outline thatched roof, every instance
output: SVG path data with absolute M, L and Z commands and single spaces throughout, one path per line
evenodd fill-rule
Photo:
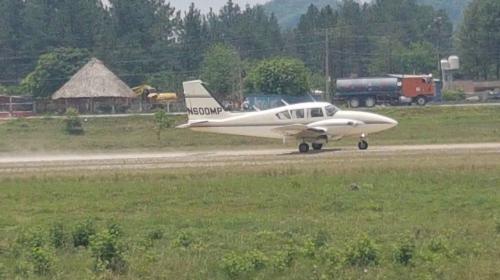
M 127 85 L 108 69 L 106 67 L 103 62 L 95 58 L 93 58 L 81 69 L 64 85 L 55 93 L 53 94 L 52 99 L 71 98 L 90 98 L 107 97 L 128 98 L 132 98 L 136 97 L 134 93 Z

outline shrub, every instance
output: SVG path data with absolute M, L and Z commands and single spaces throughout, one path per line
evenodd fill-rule
M 152 229 L 154 230 L 150 230 L 146 235 L 146 238 L 151 241 L 159 240 L 163 239 L 164 235 L 164 231 L 161 229 Z
M 393 254 L 393 258 L 394 262 L 404 265 L 409 265 L 411 262 L 415 254 L 415 244 L 414 240 L 410 239 L 404 239 L 396 246 L 395 246 Z
M 65 238 L 65 234 L 63 225 L 61 223 L 57 223 L 52 225 L 49 231 L 49 240 L 52 246 L 56 248 L 60 248 L 64 246 L 66 242 Z
M 465 94 L 463 91 L 459 91 L 447 90 L 445 91 L 443 91 L 443 96 L 442 96 L 444 101 L 461 101 L 465 100 L 466 95 Z
M 496 220 L 495 223 L 495 229 L 497 234 L 500 234 L 500 220 Z
M 251 270 L 248 265 L 243 256 L 238 255 L 234 253 L 232 253 L 228 255 L 224 257 L 223 257 L 221 266 L 223 271 L 229 276 L 229 277 L 234 278 L 244 273 L 246 273 L 250 271 Z
M 293 251 L 289 249 L 283 251 L 279 251 L 277 254 L 272 257 L 271 261 L 273 268 L 277 271 L 283 271 L 291 266 L 295 257 L 295 255 Z
M 124 260 L 123 253 L 121 247 L 119 243 L 118 236 L 114 234 L 108 229 L 95 235 L 91 236 L 90 248 L 94 259 L 94 271 L 98 272 L 106 270 L 110 270 L 113 272 L 124 272 L 126 269 L 126 261 Z
M 313 241 L 316 248 L 319 248 L 324 246 L 327 245 L 329 237 L 327 232 L 320 230 L 315 236 Z
M 253 250 L 241 255 L 234 253 L 229 254 L 222 259 L 222 264 L 221 266 L 223 270 L 229 277 L 233 278 L 256 271 L 263 269 L 266 265 L 267 259 L 265 255 L 261 252 L 256 250 Z
M 377 247 L 372 240 L 365 236 L 355 242 L 351 243 L 347 248 L 345 253 L 345 257 L 347 264 L 354 266 L 362 266 L 377 265 L 379 257 L 379 251 Z
M 53 265 L 53 257 L 51 253 L 45 249 L 41 247 L 33 247 L 30 256 L 30 260 L 33 266 L 33 272 L 38 275 L 47 275 L 51 272 Z
M 114 223 L 110 223 L 107 228 L 108 232 L 113 235 L 117 237 L 120 237 L 122 234 L 122 230 L 119 224 Z
M 194 241 L 190 234 L 187 233 L 183 231 L 180 231 L 174 241 L 174 245 L 180 247 L 188 248 L 193 242 Z
M 68 108 L 66 111 L 65 116 L 64 123 L 65 121 L 65 130 L 68 134 L 73 135 L 79 135 L 84 133 L 84 128 L 83 130 L 82 122 L 78 115 L 78 111 L 76 109 L 72 108 Z
M 161 141 L 161 134 L 164 128 L 169 128 L 173 125 L 174 121 L 170 116 L 168 116 L 164 110 L 159 109 L 154 113 L 154 117 L 156 130 L 158 141 Z
M 94 223 L 90 218 L 85 221 L 77 224 L 72 234 L 73 243 L 74 247 L 77 247 L 81 246 L 86 247 L 88 246 L 90 241 L 90 237 L 96 233 L 96 229 L 95 228 Z
M 441 236 L 437 236 L 437 237 L 432 238 L 428 246 L 429 250 L 434 253 L 445 253 L 445 254 L 449 252 L 449 249 L 448 244 L 446 238 L 445 238 Z
M 35 228 L 37 229 L 32 229 L 21 233 L 16 239 L 16 243 L 26 248 L 28 248 L 43 247 L 46 241 L 44 237 L 44 233 L 43 232 L 40 228 Z

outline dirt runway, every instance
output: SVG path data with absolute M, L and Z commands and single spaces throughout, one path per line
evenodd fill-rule
M 111 170 L 144 169 L 178 168 L 201 167 L 260 165 L 271 165 L 294 162 L 301 162 L 305 163 L 326 160 L 343 161 L 347 160 L 351 161 L 384 160 L 392 156 L 433 155 L 438 154 L 443 155 L 462 155 L 483 153 L 500 155 L 500 143 L 476 143 L 474 144 L 451 144 L 417 145 L 374 146 L 366 151 L 360 151 L 352 147 L 329 148 L 322 151 L 316 151 L 305 154 L 301 154 L 292 149 L 233 150 L 193 151 L 188 152 L 126 153 L 78 154 L 38 155 L 24 156 L 6 155 L 0 156 L 0 174 L 13 173 L 29 173 L 43 171 L 89 170 Z

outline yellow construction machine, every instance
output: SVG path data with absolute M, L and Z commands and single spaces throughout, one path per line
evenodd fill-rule
M 156 103 L 159 104 L 164 103 L 173 102 L 177 101 L 177 94 L 175 93 L 158 93 L 157 89 L 149 85 L 143 85 L 137 86 L 131 89 L 136 93 L 136 95 L 139 97 L 150 102 L 152 104 Z

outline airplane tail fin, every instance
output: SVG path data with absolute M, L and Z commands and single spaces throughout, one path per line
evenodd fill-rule
M 198 80 L 193 81 L 188 81 L 183 83 L 183 86 L 188 116 L 189 121 L 196 120 L 221 119 L 229 116 L 231 114 L 224 110 L 223 106 L 214 98 L 205 86 L 202 81 Z

